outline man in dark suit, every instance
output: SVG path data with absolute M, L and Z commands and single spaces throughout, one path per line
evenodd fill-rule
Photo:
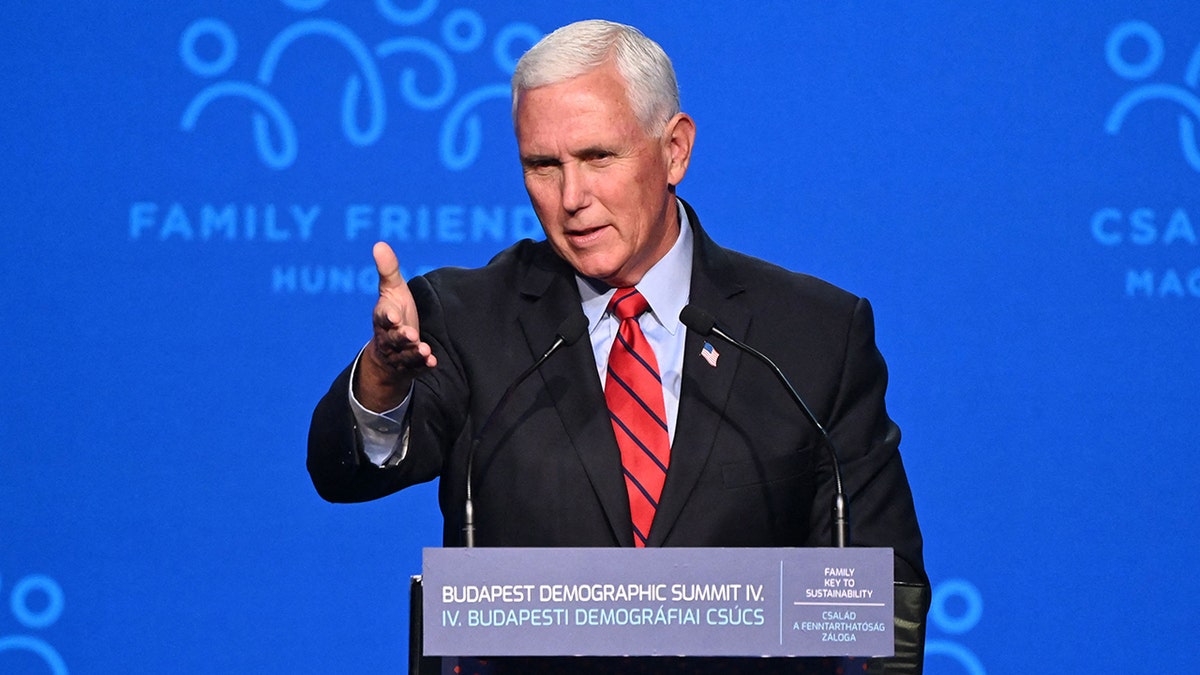
M 519 242 L 479 270 L 442 269 L 404 283 L 393 250 L 381 243 L 374 249 L 381 280 L 372 340 L 316 407 L 310 434 L 308 466 L 318 493 L 333 502 L 374 499 L 439 476 L 446 545 L 460 545 L 468 449 L 506 388 L 549 347 L 571 316 L 587 324 L 587 336 L 560 349 L 519 389 L 480 439 L 472 470 L 478 546 L 829 546 L 831 539 L 832 468 L 827 447 L 766 368 L 726 345 L 710 344 L 679 324 L 679 310 L 688 303 L 709 311 L 723 329 L 776 359 L 839 447 L 846 491 L 854 509 L 853 544 L 895 548 L 897 581 L 927 587 L 919 529 L 898 448 L 900 432 L 885 411 L 886 367 L 875 346 L 870 304 L 831 285 L 719 247 L 705 233 L 695 212 L 674 194 L 689 165 L 695 133 L 693 119 L 680 111 L 673 70 L 659 46 L 627 26 L 594 21 L 573 24 L 546 37 L 521 60 L 513 79 L 514 121 L 526 187 L 547 239 Z M 609 370 L 625 347 L 652 373 L 662 390 L 636 399 L 655 429 L 643 432 L 607 397 L 626 383 Z M 623 320 L 609 303 L 630 293 L 646 297 L 649 311 Z M 661 475 L 647 479 L 630 464 L 630 446 L 651 456 Z M 661 434 L 660 450 L 645 435 Z

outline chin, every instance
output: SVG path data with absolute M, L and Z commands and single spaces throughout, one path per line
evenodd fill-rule
M 584 269 L 576 268 L 579 273 L 584 276 L 607 284 L 611 286 L 614 284 L 611 273 L 604 272 L 591 269 Z
M 599 280 L 612 285 L 610 279 L 619 274 L 620 272 L 619 268 L 614 268 L 610 266 L 576 258 L 567 257 L 567 262 L 580 274 L 587 277 Z

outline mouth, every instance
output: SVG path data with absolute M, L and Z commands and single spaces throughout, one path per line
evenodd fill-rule
M 586 246 L 598 240 L 608 228 L 608 225 L 574 230 L 564 232 L 565 237 L 573 246 L 580 247 Z

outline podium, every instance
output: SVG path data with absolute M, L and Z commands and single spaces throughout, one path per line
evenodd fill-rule
M 725 664 L 716 669 L 695 668 L 695 672 L 807 672 L 792 658 L 835 658 L 844 672 L 921 673 L 923 658 L 925 617 L 930 597 L 928 585 L 894 583 L 892 549 L 843 548 L 725 549 L 677 548 L 435 549 L 425 549 L 422 575 L 413 577 L 410 590 L 409 673 L 431 675 L 456 671 L 443 665 L 464 657 L 481 657 L 492 663 L 525 663 L 521 668 L 500 671 L 544 671 L 531 663 L 559 664 L 544 672 L 574 672 L 573 664 L 608 664 L 586 672 L 659 672 L 694 672 L 682 664 Z M 808 672 L 825 672 L 816 664 Z

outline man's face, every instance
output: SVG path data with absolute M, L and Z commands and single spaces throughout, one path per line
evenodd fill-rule
M 628 102 L 623 79 L 611 62 L 574 79 L 521 92 L 514 123 L 527 193 L 551 245 L 577 272 L 617 287 L 633 286 L 672 247 L 680 224 L 670 185 L 678 184 L 686 171 L 694 130 L 690 118 L 680 113 L 670 121 L 661 138 L 647 137 Z

